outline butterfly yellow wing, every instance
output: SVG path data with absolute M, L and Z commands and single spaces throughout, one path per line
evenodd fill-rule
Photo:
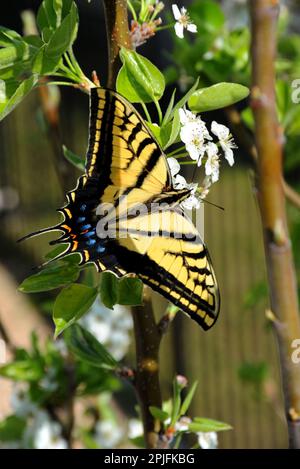
M 147 284 L 185 311 L 205 329 L 211 327 L 217 318 L 219 307 L 219 296 L 217 284 L 208 253 L 195 227 L 179 207 L 179 203 L 191 193 L 188 189 L 177 191 L 173 188 L 165 155 L 141 117 L 130 103 L 116 92 L 101 88 L 91 89 L 89 140 L 85 172 L 79 179 L 76 188 L 67 194 L 67 205 L 59 210 L 63 215 L 63 221 L 55 226 L 33 233 L 33 235 L 49 231 L 59 230 L 63 233 L 60 238 L 50 244 L 67 243 L 67 248 L 58 258 L 74 252 L 80 253 L 82 264 L 93 262 L 99 271 L 109 270 L 120 276 L 130 273 L 135 273 Z M 99 222 L 105 218 L 100 212 L 103 207 L 107 209 L 108 222 L 115 232 L 114 237 L 102 237 L 99 231 Z M 138 208 L 142 206 L 148 210 L 141 213 Z M 157 210 L 150 210 L 154 202 Z
M 120 263 L 126 270 L 135 273 L 147 284 L 172 302 L 198 322 L 205 330 L 210 328 L 215 322 L 218 316 L 220 305 L 219 292 L 215 275 L 208 252 L 197 231 L 193 224 L 178 206 L 176 209 L 160 211 L 140 216 L 127 222 L 128 237 L 116 239 L 113 249 Z

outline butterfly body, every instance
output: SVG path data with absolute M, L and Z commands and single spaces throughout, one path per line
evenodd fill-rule
M 75 252 L 81 255 L 81 265 L 92 261 L 100 272 L 108 270 L 120 277 L 129 273 L 135 273 L 145 283 L 185 311 L 205 329 L 211 328 L 219 313 L 219 292 L 208 253 L 195 227 L 180 207 L 180 203 L 191 194 L 190 189 L 174 190 L 165 155 L 140 116 L 128 101 L 113 91 L 100 88 L 91 89 L 89 140 L 85 174 L 79 178 L 76 188 L 67 194 L 67 205 L 59 210 L 65 219 L 54 227 L 36 232 L 38 234 L 45 231 L 60 230 L 63 234 L 50 244 L 67 243 L 67 248 L 59 257 Z

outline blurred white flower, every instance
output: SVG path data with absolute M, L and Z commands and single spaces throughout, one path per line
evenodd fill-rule
M 68 356 L 68 349 L 64 340 L 60 338 L 58 340 L 57 338 L 53 344 L 57 351 L 65 358 Z
M 211 129 L 212 133 L 218 137 L 220 144 L 224 152 L 226 159 L 231 167 L 234 164 L 233 149 L 237 148 L 236 144 L 231 136 L 229 128 L 221 124 L 219 124 L 215 121 L 213 121 L 211 127 Z
M 46 374 L 40 382 L 40 387 L 45 390 L 49 392 L 52 392 L 56 390 L 59 386 L 59 384 L 56 378 L 56 369 L 53 367 L 49 367 L 46 372 Z
M 38 411 L 35 416 L 34 420 L 31 425 L 27 431 L 27 437 L 32 443 L 33 449 L 67 449 L 68 445 L 66 441 L 61 434 L 61 425 L 57 422 L 52 421 L 49 417 L 48 413 L 44 411 Z
M 129 311 L 126 307 L 119 305 L 114 306 L 113 310 L 106 308 L 98 298 L 89 311 L 80 321 L 83 327 L 84 327 L 95 336 L 97 340 L 103 344 L 113 356 L 117 360 L 121 360 L 127 353 L 130 343 L 130 332 L 133 326 L 132 318 Z
M 218 148 L 216 144 L 212 142 L 208 142 L 206 146 L 207 160 L 205 164 L 205 172 L 207 176 L 210 176 L 212 184 L 219 180 L 219 163 Z
M 11 395 L 10 403 L 13 410 L 16 415 L 20 417 L 25 417 L 29 416 L 33 414 L 37 411 L 37 405 L 30 400 L 27 393 L 27 387 L 18 385 L 15 386 Z
M 218 445 L 218 440 L 217 433 L 215 432 L 198 432 L 197 434 L 198 438 L 198 442 L 201 448 L 204 449 L 216 449 Z
M 139 437 L 143 435 L 143 426 L 141 421 L 137 419 L 130 419 L 128 423 L 128 436 L 131 440 L 132 439 Z
M 196 195 L 198 184 L 194 183 L 189 184 L 184 177 L 179 174 L 180 166 L 177 160 L 172 157 L 167 158 L 172 178 L 174 189 L 178 190 L 187 189 L 191 189 L 191 195 L 181 203 L 181 206 L 188 210 L 196 209 L 200 207 L 200 201 Z
M 177 421 L 175 425 L 175 429 L 176 431 L 187 432 L 189 428 L 189 424 L 192 422 L 191 418 L 187 417 L 188 416 L 183 416 Z
M 180 8 L 175 4 L 173 4 L 172 7 L 173 14 L 176 21 L 176 22 L 174 26 L 176 35 L 180 38 L 184 38 L 184 28 L 193 33 L 197 33 L 197 26 L 190 21 L 190 18 L 187 11 L 185 7 Z
M 111 420 L 102 420 L 96 424 L 95 432 L 95 440 L 101 448 L 110 449 L 115 448 L 121 442 L 124 437 L 124 432 L 122 428 L 115 422 Z

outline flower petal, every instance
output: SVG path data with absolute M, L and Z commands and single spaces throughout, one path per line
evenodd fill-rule
M 229 130 L 227 127 L 221 124 L 219 124 L 215 121 L 213 121 L 211 125 L 211 132 L 219 138 L 219 140 L 226 140 L 229 136 L 230 131 Z
M 221 145 L 223 149 L 225 154 L 225 158 L 228 162 L 230 166 L 233 166 L 234 162 L 234 157 L 232 149 L 230 147 L 225 145 L 221 143 Z
M 193 138 L 193 128 L 191 124 L 186 124 L 181 128 L 180 133 L 180 138 L 182 141 L 182 142 L 187 144 L 191 142 Z
M 192 194 L 191 196 L 190 196 L 181 203 L 181 204 L 184 208 L 188 210 L 192 210 L 193 208 L 198 209 L 200 206 L 200 201 L 196 196 Z
M 175 177 L 174 176 L 179 173 L 180 169 L 180 165 L 176 159 L 177 158 L 172 157 L 168 157 L 167 160 L 169 167 L 171 175 L 171 176 Z
M 180 39 L 184 38 L 184 33 L 183 35 L 184 28 L 183 24 L 177 22 L 174 26 L 176 35 L 178 36 L 176 37 L 182 38 Z
M 208 158 L 212 158 L 213 156 L 217 156 L 218 154 L 218 148 L 216 144 L 212 142 L 208 142 L 206 145 L 206 150 L 208 157 Z
M 173 180 L 174 188 L 178 190 L 184 189 L 187 188 L 187 183 L 184 177 L 178 174 L 173 178 Z
M 186 144 L 186 149 L 190 156 L 192 160 L 198 160 L 201 154 L 198 147 L 192 144 Z
M 181 14 L 179 8 L 176 4 L 172 4 L 172 8 L 173 14 L 175 19 L 178 20 L 181 18 Z
M 197 33 L 197 26 L 194 24 L 191 23 L 187 25 L 187 30 L 193 33 Z

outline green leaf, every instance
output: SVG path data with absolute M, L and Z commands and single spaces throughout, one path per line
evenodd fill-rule
M 174 143 L 175 143 L 177 139 L 181 128 L 180 123 L 179 110 L 175 110 L 171 126 L 171 129 L 169 137 L 166 143 L 164 144 L 163 145 L 163 150 L 167 149 L 170 146 Z M 163 131 L 164 127 L 162 127 L 161 132 Z
M 115 304 L 128 305 L 138 305 L 142 304 L 143 287 L 143 283 L 137 278 L 129 277 L 125 277 L 119 280 L 113 273 L 109 272 L 104 272 L 101 276 L 101 280 L 99 290 L 102 303 L 108 308 L 112 309 Z
M 174 89 L 169 103 L 165 114 L 163 118 L 162 125 L 163 127 L 168 122 L 172 112 L 174 104 L 175 97 L 176 91 L 176 89 Z
M 183 107 L 187 102 L 189 99 L 197 89 L 199 83 L 199 79 L 198 77 L 194 84 L 186 94 L 177 102 L 172 111 L 169 120 L 171 120 L 172 119 L 176 111 Z
M 74 2 L 72 2 L 70 12 L 63 20 L 56 30 L 55 30 L 46 47 L 45 53 L 47 57 L 56 58 L 61 57 L 68 49 L 72 45 L 76 38 L 78 27 L 78 15 L 77 8 Z
M 19 290 L 25 293 L 33 293 L 47 291 L 52 290 L 76 281 L 79 276 L 79 270 L 76 265 L 60 264 L 58 265 L 50 266 L 46 268 L 40 272 L 29 277 L 24 280 L 19 287 Z
M 21 440 L 26 427 L 26 420 L 15 415 L 10 415 L 0 422 L 0 442 L 11 442 L 15 441 L 17 442 Z
M 124 95 L 128 99 L 133 102 L 149 102 L 159 100 L 163 94 L 165 87 L 165 82 L 163 74 L 146 58 L 134 51 L 125 48 L 121 48 L 120 55 L 123 65 L 119 73 L 116 84 L 118 92 Z
M 117 303 L 118 295 L 118 281 L 117 277 L 113 274 L 109 272 L 105 272 L 101 275 L 100 288 L 100 297 L 103 304 L 107 307 L 111 309 L 112 309 L 115 304 Z
M 187 102 L 191 110 L 195 112 L 202 112 L 214 110 L 222 108 L 233 104 L 245 98 L 249 95 L 249 89 L 243 85 L 232 83 L 227 83 L 223 82 L 209 87 L 200 89 L 194 92 Z
M 117 299 L 116 303 L 123 305 L 141 305 L 143 302 L 143 284 L 141 280 L 137 278 L 129 277 L 124 277 L 118 281 L 117 295 Z
M 198 383 L 198 381 L 195 381 L 191 387 L 184 400 L 181 406 L 180 411 L 180 415 L 185 415 L 189 408 L 192 400 L 194 396 Z
M 5 88 L 5 94 L 4 98 L 0 102 L 0 121 L 3 119 L 26 97 L 36 84 L 38 79 L 37 75 L 34 75 L 29 78 L 25 80 L 20 84 L 16 84 L 13 89 L 9 89 L 6 85 Z
M 173 381 L 173 397 L 172 410 L 171 421 L 170 426 L 174 426 L 180 415 L 181 401 L 181 388 L 178 382 L 177 377 L 176 376 Z
M 8 46 L 15 42 L 16 40 L 18 41 L 22 41 L 22 36 L 21 38 L 20 34 L 15 31 L 2 26 L 0 26 L 0 46 L 4 46 L 2 47 Z
M 22 80 L 28 73 L 32 74 L 31 65 L 34 58 L 42 44 L 41 39 L 37 36 L 30 36 L 23 38 L 13 31 L 2 28 L 2 31 L 0 28 L 0 45 L 5 46 L 0 49 L 0 77 L 7 80 L 10 78 Z
M 61 291 L 57 297 L 54 305 L 53 314 L 53 319 L 55 326 L 55 338 L 57 338 L 59 334 L 85 314 L 94 302 L 97 296 L 97 289 L 89 287 L 85 285 L 77 284 L 72 284 Z
M 196 417 L 189 425 L 189 431 L 194 432 L 217 432 L 222 431 L 231 430 L 232 428 L 229 424 L 214 420 L 205 418 L 198 418 Z
M 41 33 L 45 28 L 49 28 L 53 30 L 57 29 L 60 25 L 62 21 L 69 12 L 73 4 L 73 0 L 44 0 L 41 5 L 38 11 L 37 18 L 37 24 Z
M 37 24 L 40 31 L 41 33 L 45 27 L 50 28 L 54 30 L 57 26 L 57 18 L 56 13 L 54 7 L 54 0 L 44 0 L 40 6 L 37 15 Z
M 73 353 L 79 358 L 83 361 L 97 367 L 107 369 L 115 369 L 118 365 L 116 361 L 112 356 L 105 348 L 91 333 L 82 327 L 78 324 L 73 324 L 69 329 L 65 335 L 66 341 L 68 346 Z
M 85 169 L 85 162 L 83 158 L 77 155 L 70 150 L 64 145 L 63 146 L 63 152 L 66 159 L 74 166 L 81 171 L 84 171 Z
M 176 89 L 174 89 L 169 103 L 167 109 L 163 118 L 162 125 L 162 126 L 166 125 L 169 120 L 170 120 L 172 111 L 173 109 L 175 99 Z
M 153 406 L 149 406 L 149 410 L 152 416 L 157 419 L 161 422 L 162 422 L 166 421 L 169 417 L 169 414 L 166 412 L 157 407 Z
M 53 57 L 47 55 L 47 45 L 44 45 L 38 52 L 35 57 L 33 61 L 32 68 L 33 73 L 37 73 L 40 75 L 48 75 L 55 72 L 58 68 L 60 64 L 61 60 L 61 56 L 57 56 Z
M 19 41 L 11 45 L 0 49 L 0 70 L 5 69 L 8 67 L 12 67 L 17 61 L 26 62 L 30 57 L 30 53 L 31 49 L 29 45 L 23 41 Z
M 0 367 L 0 376 L 8 378 L 15 381 L 37 381 L 44 376 L 44 370 L 37 361 L 31 359 L 23 360 L 19 360 Z
M 146 124 L 149 130 L 153 135 L 153 136 L 157 141 L 160 145 L 162 147 L 163 147 L 163 143 L 161 139 L 161 128 L 155 123 L 149 123 L 147 120 Z M 167 125 L 171 125 L 169 123 L 162 128 L 166 129 Z

